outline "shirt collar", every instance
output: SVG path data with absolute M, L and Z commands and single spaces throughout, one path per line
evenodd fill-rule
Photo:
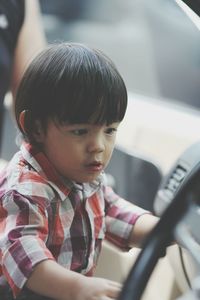
M 96 180 L 90 183 L 78 184 L 63 177 L 58 174 L 53 166 L 42 151 L 36 147 L 28 143 L 23 142 L 21 146 L 21 150 L 23 157 L 32 168 L 41 176 L 47 180 L 49 184 L 60 196 L 61 200 L 65 200 L 67 196 L 68 196 L 72 189 L 78 190 L 84 192 L 84 197 L 88 197 L 97 191 L 105 180 L 104 177 L 104 173 L 100 174 Z
M 86 183 L 78 184 L 74 182 L 73 183 L 74 188 L 77 190 L 81 191 L 84 195 L 85 198 L 87 198 L 91 196 L 96 192 L 97 192 L 102 185 L 105 181 L 105 175 L 103 171 L 97 178 L 97 179 L 90 183 Z

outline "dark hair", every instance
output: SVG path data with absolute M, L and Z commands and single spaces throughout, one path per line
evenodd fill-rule
M 21 81 L 17 94 L 15 104 L 15 114 L 18 127 L 28 140 L 34 142 L 33 134 L 35 130 L 35 126 L 36 120 L 40 121 L 45 131 L 48 119 L 53 119 L 59 124 L 66 123 L 80 123 L 109 124 L 122 120 L 126 111 L 127 103 L 127 91 L 123 80 L 112 61 L 104 54 L 99 50 L 90 48 L 84 45 L 75 43 L 61 43 L 52 45 L 40 53 L 32 62 L 27 69 Z M 19 122 L 20 113 L 25 110 L 26 111 L 25 118 L 25 133 L 21 128 Z

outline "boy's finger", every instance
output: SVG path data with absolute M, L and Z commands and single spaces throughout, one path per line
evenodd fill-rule
M 117 299 L 117 296 L 118 298 L 120 291 L 121 293 L 121 287 L 111 287 L 113 288 L 109 290 L 107 294 L 107 296 L 111 298 L 112 299 Z

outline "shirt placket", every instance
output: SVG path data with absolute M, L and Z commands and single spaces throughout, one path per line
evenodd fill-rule
M 87 268 L 88 267 L 89 259 L 91 252 L 92 235 L 92 233 L 90 221 L 87 210 L 86 209 L 86 201 L 87 199 L 84 193 L 84 189 L 83 192 L 83 214 L 85 222 L 86 228 L 86 240 L 87 248 L 85 262 L 85 268 Z
M 91 228 L 90 221 L 87 210 L 86 209 L 86 201 L 87 199 L 85 195 L 84 190 L 78 190 L 77 197 L 76 199 L 80 202 L 79 203 L 77 209 L 77 213 L 79 214 L 82 221 L 82 228 L 86 246 L 84 260 L 81 267 L 79 271 L 86 270 L 88 267 L 92 239 L 92 233 Z

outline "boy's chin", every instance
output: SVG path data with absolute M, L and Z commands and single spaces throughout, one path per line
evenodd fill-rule
M 75 181 L 78 183 L 83 183 L 81 184 L 86 183 L 91 183 L 95 181 L 98 177 L 100 174 L 96 174 L 98 175 L 93 176 L 95 175 L 85 176 L 85 177 L 80 179 L 80 178 L 77 180 Z

